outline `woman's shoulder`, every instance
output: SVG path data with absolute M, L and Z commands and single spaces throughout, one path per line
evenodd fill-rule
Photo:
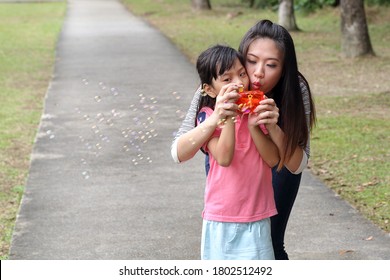
M 305 77 L 304 78 L 303 74 L 299 73 L 298 76 L 299 82 L 300 88 L 301 86 L 302 93 L 305 92 L 309 91 L 309 84 Z
M 300 72 L 298 76 L 299 80 L 299 83 L 302 95 L 304 100 L 310 98 L 310 89 L 309 84 L 305 77 L 304 77 Z
M 304 106 L 305 112 L 306 114 L 310 114 L 311 109 L 310 106 L 310 102 L 311 96 L 309 84 L 305 77 L 300 73 L 299 74 L 299 82 L 302 95 L 302 98 Z

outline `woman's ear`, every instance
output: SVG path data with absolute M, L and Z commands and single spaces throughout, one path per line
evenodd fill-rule
M 215 93 L 215 91 L 213 87 L 208 84 L 204 83 L 203 85 L 203 89 L 205 93 L 208 93 L 206 94 L 213 98 L 216 98 L 218 94 L 219 93 Z

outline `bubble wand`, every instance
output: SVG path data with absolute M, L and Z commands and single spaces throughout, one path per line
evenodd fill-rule
M 243 114 L 253 113 L 254 109 L 259 105 L 260 101 L 265 99 L 265 97 L 264 92 L 260 91 L 261 90 L 244 91 L 242 86 L 239 89 L 239 93 L 240 97 L 239 98 L 236 102 L 237 105 L 238 103 L 239 112 Z
M 263 91 L 258 90 L 244 91 L 244 87 L 240 86 L 238 92 L 240 96 L 236 103 L 238 106 L 238 112 L 242 114 L 246 114 L 253 113 L 254 109 L 259 105 L 260 101 L 265 99 L 265 95 Z M 223 127 L 226 121 L 226 119 L 220 119 L 218 123 L 219 127 Z M 231 118 L 234 120 L 235 122 L 235 118 Z

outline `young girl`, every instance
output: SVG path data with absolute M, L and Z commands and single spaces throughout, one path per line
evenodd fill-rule
M 239 51 L 245 60 L 245 65 L 252 89 L 261 89 L 269 98 L 262 101 L 258 107 L 257 122 L 266 126 L 272 140 L 278 148 L 281 160 L 277 166 L 273 168 L 273 188 L 278 215 L 271 217 L 272 239 L 276 259 L 287 260 L 288 255 L 284 247 L 284 238 L 288 220 L 298 192 L 302 173 L 306 166 L 310 155 L 310 132 L 315 123 L 315 109 L 309 85 L 304 77 L 298 70 L 297 59 L 293 39 L 287 30 L 281 26 L 268 20 L 261 20 L 249 29 L 241 41 Z M 202 123 L 202 127 L 194 127 L 196 116 L 196 109 L 201 92 L 197 90 L 184 120 L 172 144 L 171 151 L 174 161 L 178 163 L 187 161 L 192 158 L 203 144 L 213 132 L 214 121 L 209 119 Z M 218 98 L 215 105 L 220 117 L 231 116 L 237 109 L 231 101 L 238 97 L 236 92 L 229 92 Z M 192 145 L 188 145 L 188 138 L 197 140 Z M 206 174 L 208 169 L 208 155 L 205 158 Z
M 265 127 L 261 128 L 256 123 L 256 114 L 232 114 L 226 117 L 221 125 L 220 114 L 214 110 L 216 102 L 226 94 L 237 91 L 241 86 L 247 91 L 249 84 L 249 79 L 245 70 L 243 57 L 234 49 L 226 46 L 217 45 L 202 52 L 197 61 L 197 68 L 201 82 L 202 94 L 199 101 L 197 116 L 197 123 L 200 127 L 206 118 L 213 118 L 207 122 L 213 126 L 214 131 L 202 147 L 205 152 L 209 154 L 210 168 L 207 178 L 204 201 L 201 255 L 202 259 L 274 259 L 274 255 L 271 238 L 270 217 L 277 214 L 272 187 L 272 176 L 271 167 L 275 166 L 279 161 L 278 149 L 268 136 Z M 230 103 L 233 109 L 237 104 Z

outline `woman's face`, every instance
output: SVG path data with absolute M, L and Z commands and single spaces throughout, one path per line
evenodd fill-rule
M 270 92 L 278 82 L 282 74 L 284 55 L 277 47 L 274 41 L 268 38 L 260 38 L 253 41 L 250 45 L 247 53 L 245 66 L 250 80 L 250 90 L 260 90 L 266 93 Z

